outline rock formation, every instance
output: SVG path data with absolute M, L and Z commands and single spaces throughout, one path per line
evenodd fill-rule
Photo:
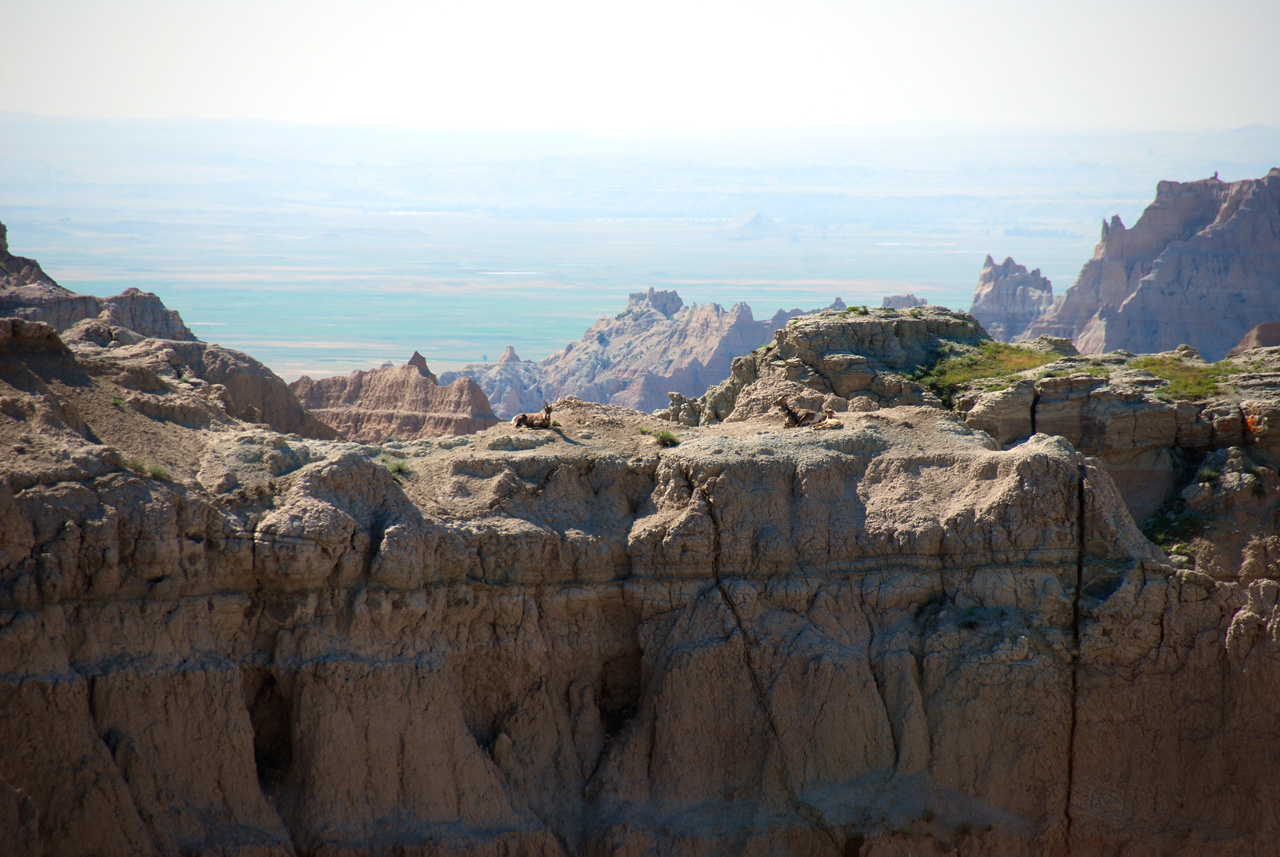
M 569 396 L 650 411 L 666 406 L 670 391 L 692 397 L 724 379 L 734 358 L 768 341 L 775 331 L 805 310 L 780 310 L 767 320 L 756 321 L 749 306 L 739 303 L 726 310 L 718 305 L 686 306 L 676 292 L 651 289 L 630 295 L 626 310 L 613 318 L 602 318 L 577 341 L 539 363 L 517 362 L 468 366 L 456 373 L 445 373 L 441 379 L 447 382 L 464 376 L 476 379 L 502 419 L 540 409 L 543 402 Z M 843 310 L 845 304 L 837 298 L 832 306 Z
M 556 397 L 547 392 L 542 367 L 532 361 L 520 360 L 512 347 L 508 346 L 497 364 L 468 364 L 458 371 L 442 373 L 438 381 L 444 385 L 451 385 L 463 379 L 471 380 L 479 386 L 491 405 L 493 411 L 499 419 L 507 420 L 520 413 L 529 413 L 539 411 L 544 403 L 554 401 Z
M 198 389 L 155 394 L 209 406 L 209 429 L 195 430 L 114 405 L 126 369 L 76 355 L 48 327 L 14 320 L 0 340 L 0 685 L 0 852 L 16 854 L 720 854 L 1270 854 L 1280 827 L 1270 809 L 1280 795 L 1268 762 L 1279 752 L 1276 570 L 1263 561 L 1248 580 L 1176 568 L 1137 531 L 1105 469 L 1045 433 L 1003 450 L 897 375 L 985 337 L 970 317 L 926 309 L 919 318 L 879 310 L 802 319 L 734 367 L 732 407 L 722 420 L 681 427 L 678 446 L 652 443 L 652 416 L 571 398 L 556 405 L 562 431 L 529 434 L 498 425 L 473 436 L 368 447 L 280 435 L 232 421 Z M 783 429 L 781 416 L 749 407 L 786 383 L 820 396 L 852 397 L 840 430 Z M 125 465 L 145 445 L 162 450 L 173 468 L 164 476 Z
M 1261 179 L 1224 183 L 1215 178 L 1191 182 L 1159 182 L 1156 198 L 1130 230 L 1116 217 L 1103 225 L 1102 240 L 1061 303 L 1021 334 L 1028 339 L 1043 334 L 1071 338 L 1082 352 L 1095 353 L 1121 349 L 1137 353 L 1166 351 L 1187 343 L 1211 361 L 1220 359 L 1260 320 L 1280 319 L 1280 169 L 1273 169 Z
M 1051 282 L 1042 276 L 1039 269 L 1029 270 L 1008 257 L 999 265 L 987 254 L 975 291 L 970 314 L 976 317 L 991 337 L 1001 341 L 1010 342 L 1018 340 L 1031 323 L 1051 310 L 1054 304 Z
M 376 443 L 392 438 L 403 440 L 475 433 L 499 422 L 483 391 L 471 378 L 462 378 L 444 386 L 439 385 L 422 356 L 416 351 L 408 362 L 400 367 L 360 370 L 348 375 L 314 380 L 305 375 L 288 386 L 291 391 L 318 419 L 348 439 Z
M 910 293 L 883 297 L 882 308 L 895 309 L 901 310 L 919 306 L 925 306 L 929 302 Z

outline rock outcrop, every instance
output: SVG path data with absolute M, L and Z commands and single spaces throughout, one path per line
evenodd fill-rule
M 475 433 L 499 422 L 481 388 L 469 377 L 441 386 L 421 355 L 416 351 L 405 366 L 357 371 L 349 375 L 313 380 L 306 375 L 289 385 L 291 391 L 318 419 L 349 439 L 362 442 L 380 442 L 393 438 L 404 440 Z
M 1227 357 L 1234 357 L 1252 349 L 1276 347 L 1280 345 L 1280 321 L 1262 323 L 1253 328 L 1242 338 L 1240 342 L 1227 353 Z
M 1159 182 L 1156 198 L 1130 230 L 1116 217 L 1103 225 L 1101 242 L 1060 304 L 1024 330 L 1023 339 L 1045 334 L 1071 338 L 1082 352 L 1097 353 L 1120 349 L 1138 353 L 1167 351 L 1186 343 L 1210 360 L 1219 360 L 1260 321 L 1280 318 L 1280 169 L 1273 169 L 1261 179 L 1224 183 L 1215 178 L 1185 183 Z
M 670 391 L 693 397 L 726 378 L 732 359 L 764 343 L 789 320 L 804 314 L 804 309 L 780 310 L 767 320 L 756 321 L 749 306 L 739 303 L 726 310 L 717 304 L 686 306 L 676 292 L 651 289 L 631 294 L 626 309 L 617 316 L 602 318 L 576 342 L 536 364 L 517 362 L 468 366 L 459 372 L 441 375 L 444 382 L 467 376 L 476 379 L 501 418 L 541 409 L 542 403 L 569 396 L 650 411 L 667 406 Z M 831 307 L 845 308 L 838 297 Z
M 1042 276 L 1039 269 L 1030 270 L 1008 258 L 998 265 L 987 254 L 975 291 L 970 313 L 977 319 L 992 338 L 1007 342 L 1018 341 L 1032 322 L 1049 312 L 1055 306 L 1051 282 Z

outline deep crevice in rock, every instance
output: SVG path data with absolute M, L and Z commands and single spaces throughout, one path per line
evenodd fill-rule
M 255 765 L 258 781 L 265 795 L 273 798 L 286 779 L 293 762 L 291 728 L 292 706 L 273 674 L 267 670 L 246 670 L 246 700 L 252 728 Z

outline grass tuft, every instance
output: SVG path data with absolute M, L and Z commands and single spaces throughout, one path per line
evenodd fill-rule
M 125 403 L 123 399 L 118 397 L 111 400 L 111 405 L 118 409 L 123 409 Z
M 661 447 L 673 447 L 681 444 L 681 439 L 670 431 L 664 429 L 654 434 L 654 438 Z

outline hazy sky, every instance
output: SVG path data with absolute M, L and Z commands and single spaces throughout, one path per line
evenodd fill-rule
M 797 127 L 927 121 L 1126 128 L 1214 128 L 1280 123 L 1280 3 L 1275 0 L 1064 0 L 956 0 L 732 2 L 555 2 L 547 0 L 425 2 L 292 0 L 102 0 L 0 0 L 0 110 L 81 116 L 242 118 L 476 129 L 559 129 Z

